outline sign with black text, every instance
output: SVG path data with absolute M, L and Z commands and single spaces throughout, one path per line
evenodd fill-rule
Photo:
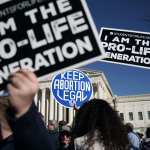
M 150 33 L 135 31 L 125 30 L 109 28 L 102 28 L 100 34 L 100 39 L 104 48 L 106 52 L 107 58 L 104 60 L 112 62 L 125 64 L 129 65 L 133 65 L 138 67 L 149 68 L 150 66 Z
M 38 77 L 70 67 L 78 67 L 86 64 L 93 61 L 97 58 L 101 59 L 104 55 L 104 51 L 100 45 L 98 38 L 98 35 L 87 6 L 85 0 L 24 0 L 20 1 L 4 0 L 0 3 L 0 90 L 3 89 L 10 74 L 17 71 L 21 68 L 27 68 L 35 72 Z

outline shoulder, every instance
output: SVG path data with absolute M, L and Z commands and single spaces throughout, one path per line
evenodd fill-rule
M 83 137 L 76 138 L 74 142 L 76 150 L 82 150 L 80 149 L 84 150 L 88 150 L 86 149 L 90 147 L 88 146 L 87 141 L 87 136 L 81 136 Z M 99 143 L 96 139 L 93 144 L 94 145 L 91 145 L 89 150 L 104 150 L 104 147 L 102 143 Z
M 79 137 L 74 140 L 74 142 L 75 144 L 81 146 L 79 145 L 84 145 L 86 143 L 87 137 L 88 136 L 81 136 L 83 137 Z
M 138 135 L 136 133 L 132 132 L 131 132 L 129 133 L 128 134 L 129 139 L 130 138 L 134 138 L 139 139 Z

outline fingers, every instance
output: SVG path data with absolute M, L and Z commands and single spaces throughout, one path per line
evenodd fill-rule
M 11 84 L 9 84 L 8 83 L 7 88 L 9 92 L 10 96 L 14 95 L 14 93 L 18 93 L 19 92 L 18 89 Z
M 23 114 L 28 110 L 31 105 L 35 95 L 37 93 L 38 89 L 38 82 L 36 77 L 35 74 L 28 70 L 21 70 L 11 75 L 9 79 L 10 81 L 10 82 L 7 86 L 9 94 L 10 95 L 9 98 L 11 106 L 13 106 L 15 108 L 16 112 L 16 116 L 19 116 Z
M 25 77 L 22 73 L 18 72 L 12 75 L 11 76 L 9 80 L 10 80 L 10 84 L 16 88 L 20 88 L 24 86 L 25 83 L 26 85 L 29 81 L 28 78 Z
M 21 71 L 24 75 L 25 76 L 32 82 L 38 82 L 36 75 L 32 72 L 28 70 L 21 70 Z
M 23 75 L 27 78 L 29 82 L 27 82 L 31 85 L 29 86 L 33 88 L 32 89 L 33 91 L 37 91 L 39 87 L 38 85 L 38 81 L 36 75 L 32 72 L 28 70 L 22 70 Z
M 21 70 L 11 75 L 9 78 L 11 85 L 18 89 L 24 89 L 28 87 L 29 88 L 38 88 L 38 81 L 35 74 L 28 70 Z

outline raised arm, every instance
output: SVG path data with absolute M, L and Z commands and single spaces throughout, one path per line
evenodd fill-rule
M 10 77 L 10 84 L 8 84 L 8 91 L 10 95 L 9 99 L 10 101 L 11 108 L 10 110 L 12 111 L 8 111 L 8 120 L 13 132 L 15 145 L 15 150 L 51 150 L 51 145 L 48 137 L 48 133 L 44 124 L 35 106 L 33 101 L 34 97 L 38 90 L 38 82 L 36 77 L 35 74 L 29 71 L 25 70 L 21 70 Z

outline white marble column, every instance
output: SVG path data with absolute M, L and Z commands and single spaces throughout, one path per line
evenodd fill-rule
M 54 111 L 55 109 L 54 116 L 54 120 L 58 120 L 57 116 L 58 112 L 57 106 L 58 104 L 55 100 L 55 106 L 54 104 L 55 108 Z
M 76 110 L 74 108 L 73 113 L 73 120 L 76 114 Z
M 53 98 L 52 94 L 50 94 L 50 120 L 54 120 L 54 96 Z
M 37 95 L 37 103 L 38 111 L 41 112 L 41 93 L 42 95 L 41 90 L 40 88 Z
M 38 99 L 38 95 L 36 94 L 34 98 L 35 105 L 37 106 Z
M 73 121 L 73 120 L 74 114 L 73 116 L 74 112 L 74 109 L 73 108 L 69 108 L 69 123 L 67 124 L 72 125 Z
M 49 107 L 48 100 L 46 97 L 46 101 L 45 112 L 45 122 L 48 123 L 49 117 L 48 111 Z
M 103 91 L 104 92 L 102 88 L 102 86 L 100 82 L 97 83 L 98 88 L 97 86 L 98 90 L 98 98 L 104 99 L 103 98 L 103 93 L 104 95 Z
M 50 118 L 50 92 L 48 88 L 46 88 L 46 102 L 45 100 L 46 106 L 45 110 L 46 112 L 46 119 L 45 120 L 47 124 L 48 122 L 48 121 Z
M 48 122 L 49 118 L 49 111 L 50 107 L 49 102 L 49 98 L 48 94 L 49 94 L 46 88 L 45 102 L 45 118 L 46 124 Z
M 45 118 L 45 108 L 46 94 L 46 89 L 42 89 L 42 94 L 41 107 L 41 112 L 44 116 Z
M 41 99 L 39 99 L 38 106 L 38 110 L 41 114 Z
M 66 119 L 67 116 L 66 109 L 67 108 L 63 107 L 63 120 L 66 121 L 67 121 L 67 117 Z
M 60 104 L 57 105 L 59 106 L 58 109 L 59 113 L 57 114 L 59 114 L 58 119 L 58 121 L 62 121 L 63 119 L 63 106 Z
M 41 112 L 41 105 L 42 97 L 42 93 L 41 88 L 40 90 L 39 88 L 37 101 L 38 111 Z

